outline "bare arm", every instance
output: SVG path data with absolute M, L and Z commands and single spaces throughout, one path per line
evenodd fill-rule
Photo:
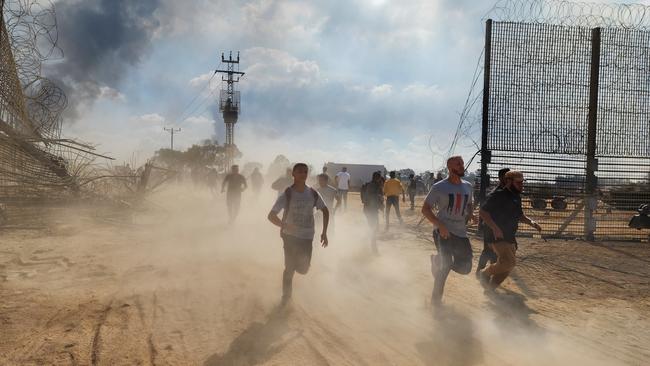
M 323 227 L 321 236 L 321 240 L 322 247 L 327 247 L 328 245 L 327 231 L 329 223 L 329 211 L 327 207 L 322 208 L 323 218 Z
M 229 177 L 229 175 L 226 175 L 226 178 L 225 176 L 222 182 L 221 190 L 222 194 L 225 190 L 225 187 Z
M 338 195 L 335 196 L 336 204 L 334 208 L 333 213 L 335 213 L 339 208 L 341 204 L 341 200 L 342 202 L 340 195 L 336 194 Z
M 278 213 L 273 211 L 270 211 L 267 217 L 267 218 L 270 222 L 276 226 L 281 227 L 283 226 L 282 220 L 278 217 Z
M 479 209 L 479 214 L 482 219 L 487 226 L 491 229 L 494 235 L 495 240 L 502 239 L 503 239 L 503 234 L 501 230 L 496 224 L 489 213 L 483 209 Z
M 430 204 L 425 201 L 422 208 L 421 212 L 425 217 L 430 222 L 437 227 L 439 231 L 442 238 L 446 239 L 449 237 L 449 233 L 446 227 L 437 217 L 434 213 Z
M 520 222 L 527 224 L 534 228 L 540 232 L 542 231 L 542 229 L 540 225 L 535 221 L 531 219 L 524 214 L 520 217 Z

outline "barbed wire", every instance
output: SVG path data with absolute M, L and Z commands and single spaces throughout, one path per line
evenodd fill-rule
M 650 28 L 650 6 L 639 4 L 616 4 L 581 2 L 575 2 L 563 0 L 499 0 L 485 17 L 496 21 L 509 22 L 539 23 L 569 26 L 594 28 L 598 27 L 634 29 L 646 30 Z
M 62 52 L 57 46 L 58 35 L 57 30 L 56 15 L 52 3 L 48 1 L 22 0 L 4 0 L 2 14 L 15 66 L 22 90 L 10 90 L 9 93 L 20 94 L 9 98 L 14 101 L 22 99 L 22 106 L 9 106 L 16 110 L 23 109 L 38 135 L 46 139 L 55 139 L 60 137 L 61 129 L 61 114 L 67 105 L 67 99 L 62 89 L 54 83 L 41 75 L 43 62 L 62 56 Z

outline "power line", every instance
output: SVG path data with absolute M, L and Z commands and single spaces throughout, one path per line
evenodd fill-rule
M 181 111 L 176 117 L 172 119 L 172 123 L 179 123 L 185 118 L 189 117 L 189 115 L 185 115 L 189 108 L 192 106 L 199 96 L 201 96 L 210 85 L 211 82 L 216 74 L 215 70 L 204 86 Z M 203 101 L 199 104 L 203 104 L 207 98 L 210 98 L 214 92 L 213 92 L 205 98 L 205 95 Z

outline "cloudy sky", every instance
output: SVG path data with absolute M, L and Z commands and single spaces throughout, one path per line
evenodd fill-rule
M 98 150 L 125 161 L 141 164 L 159 148 L 169 146 L 169 136 L 162 127 L 182 128 L 175 138 L 175 146 L 182 149 L 209 137 L 224 141 L 224 127 L 215 103 L 221 84 L 218 77 L 207 83 L 214 70 L 220 66 L 220 52 L 241 51 L 241 70 L 246 73 L 239 86 L 242 93 L 242 112 L 236 127 L 236 143 L 244 155 L 241 162 L 258 161 L 266 165 L 280 152 L 293 161 L 306 161 L 317 166 L 326 161 L 383 164 L 390 168 L 410 167 L 420 171 L 440 166 L 441 157 L 431 153 L 429 141 L 434 151 L 445 152 L 454 133 L 483 47 L 483 18 L 493 4 L 482 0 L 419 0 L 415 1 L 358 0 L 333 1 L 209 0 L 55 0 L 60 45 L 65 57 L 46 67 L 46 74 L 64 85 L 70 100 L 63 134 L 99 144 Z M 467 143 L 459 149 L 469 157 L 476 150 Z

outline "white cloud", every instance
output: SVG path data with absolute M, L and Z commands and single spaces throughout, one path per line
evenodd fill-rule
M 113 88 L 106 86 L 102 86 L 101 88 L 100 86 L 100 91 L 99 98 L 100 98 L 106 99 L 114 101 L 125 102 L 126 98 L 124 94 Z
M 204 86 L 206 82 L 211 79 L 214 74 L 214 72 L 207 72 L 209 73 L 205 73 L 193 78 L 189 81 L 189 85 L 193 87 L 195 87 Z
M 199 125 L 207 125 L 205 124 L 211 125 L 215 123 L 215 121 L 211 119 L 204 116 L 191 116 L 193 117 L 189 117 L 183 121 L 184 124 Z
M 405 86 L 402 91 L 410 97 L 421 98 L 439 98 L 443 96 L 443 92 L 438 85 L 426 85 L 419 83 L 416 83 Z
M 130 118 L 130 121 L 138 123 L 162 125 L 165 121 L 164 117 L 157 113 L 149 113 L 151 114 L 146 114 Z
M 259 89 L 288 87 L 289 88 L 301 88 L 314 85 L 320 83 L 320 69 L 317 63 L 311 60 L 301 60 L 282 50 L 259 47 L 244 50 L 242 57 L 245 57 L 249 66 L 244 69 L 246 82 L 241 85 L 245 88 L 254 88 Z
M 388 84 L 384 84 L 373 87 L 370 91 L 370 94 L 374 97 L 382 97 L 387 96 L 391 94 L 393 89 L 392 85 Z

